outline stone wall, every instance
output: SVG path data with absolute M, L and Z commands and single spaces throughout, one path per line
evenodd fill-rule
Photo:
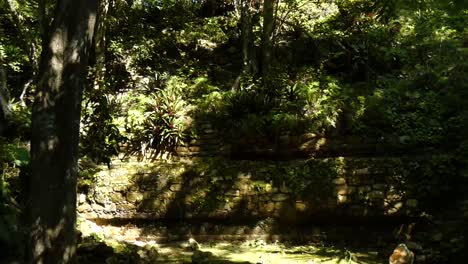
M 175 156 L 192 158 L 195 157 L 222 157 L 230 159 L 255 160 L 281 160 L 304 159 L 314 157 L 361 156 L 388 156 L 415 155 L 422 153 L 431 152 L 435 149 L 443 149 L 443 146 L 413 145 L 407 142 L 408 138 L 404 136 L 398 137 L 374 138 L 366 136 L 350 135 L 324 135 L 311 133 L 295 134 L 284 132 L 274 136 L 265 137 L 254 134 L 244 137 L 233 138 L 227 137 L 209 122 L 201 122 L 194 125 L 194 134 L 186 137 L 175 150 Z
M 314 159 L 295 161 L 237 161 L 209 158 L 172 162 L 168 161 L 150 162 L 122 161 L 115 160 L 110 169 L 106 167 L 94 167 L 94 181 L 86 193 L 79 194 L 79 212 L 88 218 L 161 219 L 229 219 L 236 220 L 271 217 L 286 222 L 300 222 L 314 220 L 368 219 L 416 216 L 431 203 L 431 194 L 420 190 L 428 190 L 431 185 L 441 183 L 430 181 L 424 181 L 424 173 L 432 170 L 433 163 L 450 162 L 439 157 L 413 158 L 339 158 Z

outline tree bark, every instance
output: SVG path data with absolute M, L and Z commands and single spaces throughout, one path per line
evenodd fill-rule
M 42 51 L 37 88 L 33 107 L 32 120 L 31 159 L 31 174 L 28 180 L 29 197 L 26 206 L 26 220 L 30 229 L 27 235 L 26 254 L 26 263 L 72 263 L 74 259 L 76 246 L 75 230 L 76 218 L 76 188 L 79 130 L 81 103 L 83 90 L 86 83 L 86 76 L 89 52 L 91 47 L 96 20 L 99 0 L 88 0 L 84 1 L 70 0 L 60 0 L 57 5 L 53 22 L 49 29 Z
M 7 88 L 7 80 L 6 73 L 2 64 L 2 62 L 0 62 L 0 137 L 2 134 L 6 127 L 7 116 L 10 114 L 9 95 Z
M 250 73 L 255 74 L 258 72 L 255 57 L 255 51 L 253 30 L 252 17 L 252 11 L 251 0 L 242 0 L 241 5 L 241 40 L 242 44 L 243 64 L 243 73 L 246 74 Z
M 271 60 L 272 54 L 273 45 L 274 19 L 274 6 L 275 0 L 264 0 L 263 13 L 263 25 L 262 48 L 262 75 L 265 81 L 268 77 L 271 69 L 272 58 Z
M 106 59 L 105 55 L 107 48 L 107 22 L 108 24 L 107 16 L 110 6 L 110 0 L 100 0 L 99 10 L 98 14 L 99 16 L 95 25 L 94 48 L 95 63 L 94 68 L 94 88 L 98 90 L 101 86 L 105 71 L 106 71 Z

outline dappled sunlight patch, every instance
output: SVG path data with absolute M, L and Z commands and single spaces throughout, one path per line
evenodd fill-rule
M 382 262 L 382 258 L 386 253 L 384 247 L 371 248 L 369 243 L 354 245 L 356 241 L 363 242 L 363 237 L 350 241 L 346 237 L 357 236 L 342 230 L 330 230 L 329 234 L 322 230 L 321 235 L 306 240 L 296 241 L 274 236 L 266 236 L 254 238 L 245 235 L 232 239 L 232 236 L 211 234 L 192 236 L 192 232 L 187 230 L 181 233 L 181 229 L 188 229 L 181 223 L 173 231 L 163 227 L 159 229 L 151 225 L 138 225 L 128 224 L 119 226 L 105 225 L 94 228 L 95 232 L 87 232 L 88 235 L 82 239 L 79 252 L 89 254 L 96 252 L 106 253 L 108 258 L 119 259 L 138 256 L 141 260 L 154 261 L 148 263 L 192 263 L 200 263 L 195 261 L 204 260 L 201 263 L 251 263 L 285 264 L 293 264 L 327 263 L 331 264 L 350 263 L 377 264 Z M 212 230 L 226 228 L 228 226 L 220 226 Z M 131 261 L 118 263 L 135 263 Z M 379 235 L 372 233 L 371 237 Z M 91 221 L 84 221 L 89 225 Z M 332 236 L 338 236 L 331 240 Z M 79 226 L 83 228 L 83 223 Z M 82 234 L 86 233 L 82 229 Z
M 280 243 L 267 243 L 263 241 L 256 240 L 242 243 L 221 243 L 206 245 L 202 245 L 201 250 L 207 252 L 211 252 L 213 255 L 225 258 L 227 260 L 235 262 L 241 262 L 281 264 L 293 263 L 296 264 L 302 263 L 306 264 L 315 263 L 327 263 L 331 264 L 350 263 L 382 263 L 375 252 L 369 252 L 365 250 L 357 251 L 350 251 L 346 249 L 339 249 L 332 246 L 329 247 L 316 245 L 307 245 L 293 246 Z

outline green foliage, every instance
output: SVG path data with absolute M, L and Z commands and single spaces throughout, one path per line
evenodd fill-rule
M 249 115 L 260 115 L 265 114 L 269 112 L 275 107 L 275 103 L 268 95 L 260 94 L 252 90 L 244 90 L 239 92 L 227 94 L 225 110 L 228 116 L 233 120 L 238 120 Z
M 386 163 L 385 171 L 390 182 L 396 186 L 396 190 L 420 201 L 418 208 L 422 214 L 437 215 L 441 209 L 445 207 L 447 202 L 455 198 L 460 188 L 458 188 L 461 179 L 457 175 L 457 171 L 459 167 L 456 162 L 455 156 L 448 154 L 441 154 L 416 160 L 408 161 L 404 159 Z
M 30 139 L 31 121 L 31 108 L 17 101 L 12 100 L 10 104 L 11 109 L 11 113 L 7 118 L 8 128 L 6 133 L 8 137 L 24 140 Z
M 173 152 L 175 148 L 181 141 L 184 137 L 185 126 L 183 116 L 185 110 L 186 104 L 176 89 L 169 83 L 166 90 L 156 89 L 153 94 L 146 95 L 140 94 L 134 97 L 130 94 L 126 101 L 128 115 L 121 118 L 121 122 L 125 122 L 125 130 L 124 134 L 128 139 L 130 152 L 136 152 L 143 156 L 149 155 L 155 157 L 164 152 Z
M 330 78 L 325 78 L 324 81 L 307 83 L 301 90 L 301 96 L 305 102 L 305 115 L 314 120 L 316 128 L 322 130 L 337 126 L 338 118 L 343 109 L 346 97 L 342 91 L 341 84 L 335 80 Z
M 3 141 L 5 140 L 0 140 L 0 163 L 5 164 L 9 166 L 15 166 L 20 167 L 29 165 L 29 151 L 25 147 L 20 145 L 19 141 L 13 142 L 14 143 Z
M 4 248 L 9 250 L 10 255 L 17 254 L 18 244 L 20 240 L 18 228 L 19 228 L 18 221 L 20 210 L 17 200 L 19 189 L 15 184 L 18 179 L 20 169 L 24 169 L 29 164 L 29 155 L 28 150 L 16 143 L 11 143 L 0 140 L 0 221 L 0 245 Z
M 111 157 L 118 155 L 120 152 L 120 144 L 124 142 L 125 138 L 121 135 L 118 127 L 116 124 L 114 116 L 120 107 L 116 100 L 111 97 L 104 94 L 100 91 L 92 90 L 83 103 L 81 134 L 81 149 L 82 155 L 87 156 L 95 162 L 104 162 L 109 164 Z
M 441 142 L 445 124 L 443 108 L 440 99 L 440 94 L 432 91 L 418 91 L 410 88 L 406 85 L 391 81 L 390 83 L 383 83 L 382 88 L 374 90 L 373 94 L 366 99 L 367 103 L 366 108 L 360 118 L 360 127 L 355 127 L 359 133 L 366 133 L 365 130 L 372 131 L 370 128 L 374 128 L 374 136 L 388 136 L 401 137 L 402 143 L 421 144 L 436 144 Z
M 192 100 L 205 97 L 205 96 L 209 96 L 213 93 L 219 91 L 219 88 L 210 84 L 210 80 L 207 77 L 204 76 L 196 78 L 193 82 L 195 83 L 189 87 L 187 87 L 186 97 L 188 100 L 192 99 Z

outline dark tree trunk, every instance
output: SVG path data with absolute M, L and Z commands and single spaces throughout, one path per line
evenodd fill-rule
M 57 5 L 53 22 L 44 41 L 38 78 L 37 90 L 33 107 L 32 122 L 31 157 L 31 173 L 28 184 L 29 195 L 26 207 L 26 219 L 30 229 L 28 235 L 26 257 L 26 263 L 73 263 L 75 254 L 76 187 L 79 132 L 80 117 L 82 94 L 86 81 L 88 56 L 92 41 L 97 14 L 99 0 L 88 0 L 84 1 L 70 0 L 60 0 Z
M 6 121 L 10 111 L 9 100 L 9 94 L 7 88 L 7 80 L 6 73 L 3 66 L 1 62 L 0 63 L 0 137 L 2 134 L 6 127 Z
M 107 16 L 110 6 L 110 0 L 100 0 L 99 12 L 98 13 L 99 17 L 95 25 L 94 48 L 94 56 L 95 60 L 94 64 L 94 88 L 99 89 L 103 82 L 104 74 L 106 70 L 106 60 L 105 55 L 107 48 L 107 22 L 108 24 Z
M 249 73 L 256 74 L 258 70 L 257 71 L 257 67 L 255 57 L 255 51 L 253 30 L 252 11 L 251 0 L 242 0 L 241 5 L 241 39 L 242 43 L 243 65 L 243 73 Z
M 264 80 L 267 79 L 270 72 L 272 60 L 271 61 L 273 45 L 274 19 L 274 6 L 275 0 L 264 0 L 263 15 L 263 25 L 262 48 L 262 73 Z

